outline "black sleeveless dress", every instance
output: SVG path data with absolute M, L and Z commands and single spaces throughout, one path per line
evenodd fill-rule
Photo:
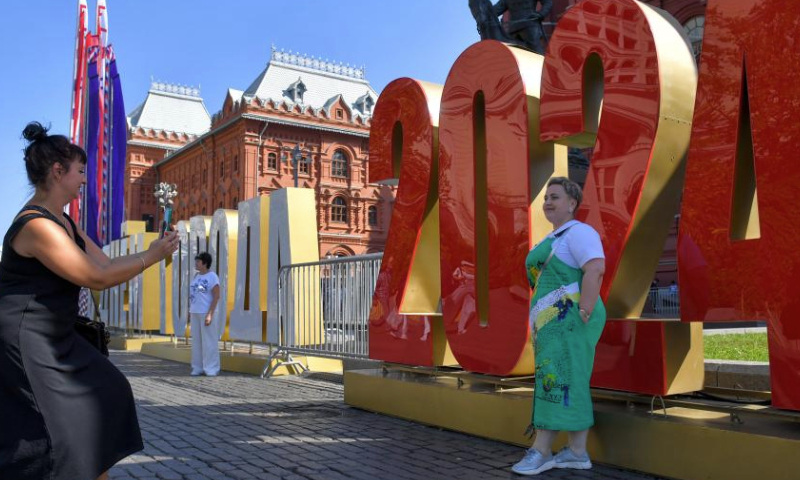
M 74 331 L 80 287 L 56 275 L 37 260 L 20 256 L 10 246 L 12 239 L 29 220 L 36 218 L 47 218 L 61 224 L 53 215 L 41 207 L 27 206 L 23 211 L 35 210 L 39 213 L 28 213 L 15 220 L 5 236 L 0 264 L 0 480 L 94 480 L 120 460 L 143 448 L 131 387 L 122 373 L 105 357 Z M 85 251 L 85 243 L 77 233 L 74 223 L 68 216 L 78 246 Z

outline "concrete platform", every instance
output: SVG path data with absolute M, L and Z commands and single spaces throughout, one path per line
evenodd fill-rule
M 799 417 L 777 412 L 774 418 L 767 414 L 768 407 L 741 408 L 734 423 L 730 414 L 699 409 L 674 407 L 652 413 L 648 405 L 595 399 L 595 426 L 589 435 L 589 450 L 593 459 L 599 462 L 655 475 L 687 480 L 726 479 L 739 480 L 791 478 L 785 472 L 800 472 L 800 438 Z M 351 406 L 438 427 L 522 446 L 529 446 L 531 441 L 523 435 L 530 421 L 532 388 L 500 388 L 484 383 L 461 383 L 455 378 L 392 370 L 374 370 L 345 371 L 345 402 Z M 563 433 L 554 447 L 559 448 L 567 439 Z
M 763 362 L 733 361 L 723 360 L 705 360 L 705 385 L 709 386 L 736 389 L 763 391 L 769 391 L 771 387 L 769 369 L 769 362 Z

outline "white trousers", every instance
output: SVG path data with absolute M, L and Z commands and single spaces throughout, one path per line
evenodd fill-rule
M 203 372 L 207 375 L 217 375 L 220 370 L 220 362 L 218 329 L 213 323 L 207 327 L 205 324 L 205 314 L 199 313 L 190 313 L 191 323 L 192 349 L 191 362 L 192 374 L 198 375 Z

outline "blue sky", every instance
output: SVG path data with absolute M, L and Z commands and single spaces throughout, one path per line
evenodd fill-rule
M 272 43 L 278 48 L 367 67 L 367 78 L 379 92 L 393 79 L 406 76 L 442 84 L 454 60 L 479 37 L 465 0 L 107 0 L 109 19 L 109 40 L 114 46 L 122 78 L 126 109 L 129 113 L 144 100 L 152 79 L 178 84 L 199 86 L 207 108 L 212 114 L 219 110 L 228 88 L 245 89 L 266 65 Z M 77 0 L 19 0 L 4 4 L 4 25 L 0 32 L 0 63 L 4 70 L 0 76 L 0 161 L 3 165 L 0 178 L 0 232 L 4 233 L 31 193 L 24 171 L 21 132 L 27 122 L 35 120 L 52 125 L 52 132 L 66 134 L 69 124 Z M 89 8 L 93 18 L 96 0 L 89 0 Z

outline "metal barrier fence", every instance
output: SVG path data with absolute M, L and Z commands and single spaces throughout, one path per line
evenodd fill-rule
M 311 356 L 341 359 L 368 359 L 368 331 L 369 313 L 383 255 L 379 253 L 359 256 L 336 258 L 282 267 L 279 272 L 278 287 L 279 344 L 277 349 L 269 358 L 262 373 L 262 377 L 269 377 L 279 365 L 295 365 L 304 371 L 308 368 L 292 358 L 290 354 L 302 354 Z M 275 359 L 280 360 L 272 365 Z
M 656 288 L 649 290 L 648 299 L 643 312 L 643 316 L 658 318 L 680 318 L 680 308 L 679 295 L 677 288 L 663 287 L 661 288 Z
M 292 353 L 316 357 L 342 359 L 369 359 L 369 314 L 383 255 L 379 253 L 366 255 L 322 260 L 314 262 L 284 266 L 279 270 L 278 291 L 279 343 L 267 361 L 262 372 L 262 377 L 269 377 L 280 366 L 295 366 L 302 370 L 308 370 L 306 366 L 292 358 Z M 642 316 L 654 318 L 678 318 L 680 314 L 679 296 L 675 288 L 665 287 L 650 290 Z

